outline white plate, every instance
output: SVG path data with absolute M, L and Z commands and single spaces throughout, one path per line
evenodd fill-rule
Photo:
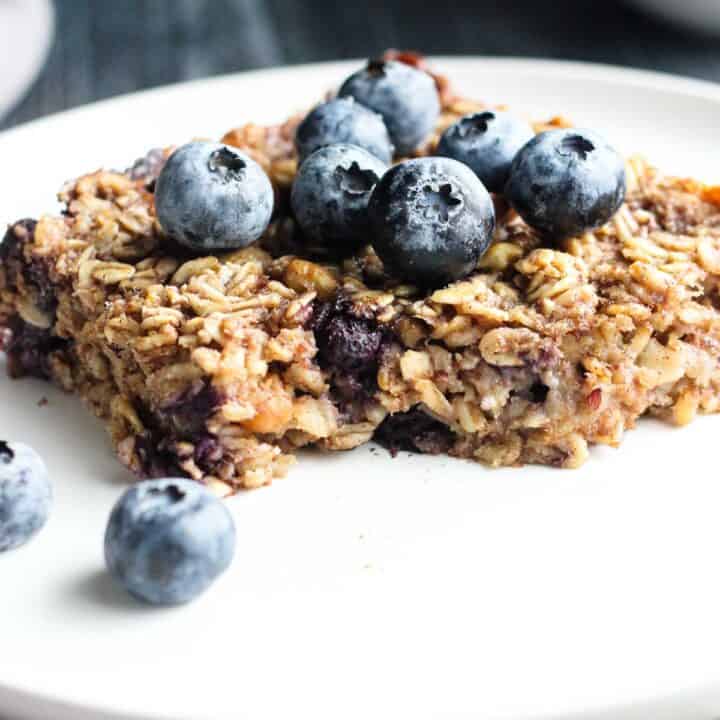
M 53 31 L 54 19 L 53 5 L 48 0 L 0 0 L 0 79 L 0 117 L 12 107 L 26 91 L 41 69 L 50 49 Z
M 188 607 L 163 611 L 140 607 L 112 585 L 103 572 L 101 544 L 106 515 L 128 478 L 111 455 L 105 435 L 75 400 L 34 381 L 12 382 L 0 379 L 0 435 L 33 443 L 47 457 L 58 493 L 49 527 L 26 548 L 0 558 L 0 713 L 61 720 L 84 718 L 192 720 L 291 718 L 422 719 L 452 717 L 507 719 L 576 718 L 708 718 L 720 709 L 720 572 L 720 489 L 714 452 L 720 419 L 706 418 L 681 431 L 644 421 L 618 451 L 599 447 L 579 472 L 532 468 L 491 471 L 467 462 L 417 456 L 396 458 L 364 449 L 334 456 L 305 455 L 287 480 L 230 501 L 239 529 L 238 556 L 231 570 L 200 600 Z M 217 134 L 244 120 L 276 120 L 309 103 L 358 64 L 332 64 L 241 75 L 150 92 L 49 118 L 0 136 L 0 221 L 50 209 L 52 194 L 66 177 L 101 165 L 123 167 L 150 146 Z M 519 60 L 438 59 L 464 92 L 541 114 L 562 112 L 605 133 L 624 150 L 643 151 L 671 170 L 720 180 L 716 135 L 720 88 L 698 82 L 604 67 Z

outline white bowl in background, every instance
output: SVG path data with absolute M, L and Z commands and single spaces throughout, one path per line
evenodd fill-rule
M 42 68 L 52 44 L 54 21 L 53 5 L 50 0 L 0 0 L 0 118 L 18 102 L 35 79 Z
M 720 33 L 720 0 L 630 0 L 633 4 L 649 11 L 665 19 L 705 33 Z

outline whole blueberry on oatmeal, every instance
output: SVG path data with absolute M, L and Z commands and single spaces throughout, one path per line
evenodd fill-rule
M 44 526 L 47 521 L 52 501 L 52 489 L 45 464 L 35 450 L 21 443 L 0 441 L 0 552 L 16 548 L 26 543 Z
M 243 248 L 258 240 L 268 226 L 273 211 L 274 195 L 269 178 L 260 166 L 246 154 L 230 146 L 208 142 L 193 142 L 176 149 L 168 159 L 158 177 L 155 189 L 155 204 L 158 220 L 165 231 L 178 242 L 196 253 L 202 253 Z
M 593 131 L 580 129 L 559 129 L 541 133 L 531 140 L 517 155 L 512 165 L 505 193 L 508 202 L 528 224 L 542 233 L 555 239 L 571 237 L 604 224 L 617 212 L 624 200 L 626 188 L 625 165 L 621 156 L 599 135 Z
M 466 165 L 450 158 L 427 157 L 400 162 L 388 171 L 373 191 L 369 205 L 373 247 L 383 262 L 392 273 L 416 285 L 434 287 L 459 279 L 472 272 L 491 241 L 495 223 L 494 207 L 489 194 L 479 179 Z
M 385 163 L 390 163 L 393 155 L 393 146 L 383 119 L 380 115 L 358 103 L 351 97 L 334 99 L 317 106 L 307 115 L 297 128 L 295 142 L 299 157 L 301 162 L 320 147 L 339 143 L 359 146 Z
M 312 153 L 300 167 L 293 184 L 291 195 L 291 203 L 295 217 L 311 247 L 320 252 L 341 256 L 350 254 L 369 239 L 369 228 L 367 210 L 370 193 L 387 169 L 386 165 L 368 152 L 356 145 L 338 144 L 321 148 Z
M 214 580 L 230 566 L 235 550 L 236 533 L 233 519 L 225 504 L 206 487 L 192 480 L 171 478 L 140 482 L 127 490 L 113 508 L 107 525 L 104 546 L 106 564 L 111 574 L 133 595 L 152 604 L 166 605 L 186 603 L 198 596 L 211 585 Z
M 396 150 L 401 155 L 410 154 L 428 137 L 436 125 L 440 112 L 440 101 L 434 79 L 427 73 L 402 62 L 396 61 L 370 60 L 366 67 L 350 76 L 343 84 L 338 92 L 341 97 L 354 97 L 356 101 L 376 112 L 382 116 Z
M 508 177 L 511 164 L 519 150 L 535 135 L 529 123 L 511 113 L 496 111 L 485 111 L 462 117 L 444 132 L 438 144 L 437 154 L 455 159 L 468 165 L 491 192 L 501 193 Z

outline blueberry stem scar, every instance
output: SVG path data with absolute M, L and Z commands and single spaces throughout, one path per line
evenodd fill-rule
M 6 441 L 0 441 L 0 459 L 7 463 L 11 461 L 14 457 L 14 452 Z
M 564 150 L 568 151 L 568 154 L 573 153 L 578 155 L 582 160 L 586 160 L 589 154 L 595 150 L 594 144 L 590 141 L 582 136 L 573 134 L 567 137 L 562 141 L 561 145 Z
M 208 166 L 211 171 L 218 174 L 226 180 L 230 179 L 237 180 L 241 178 L 244 170 L 246 169 L 246 164 L 241 157 L 226 148 L 221 148 L 211 154 L 208 162 Z

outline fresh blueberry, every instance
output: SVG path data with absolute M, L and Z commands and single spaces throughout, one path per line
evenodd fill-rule
M 170 156 L 159 175 L 155 190 L 155 203 L 158 220 L 165 231 L 181 244 L 197 253 L 228 250 L 246 247 L 260 237 L 268 226 L 273 208 L 273 190 L 267 175 L 253 159 L 236 149 L 223 144 L 206 142 L 192 142 L 179 148 Z
M 188 602 L 207 589 L 214 580 L 229 567 L 234 554 L 236 534 L 232 516 L 222 501 L 203 485 L 188 479 L 161 479 L 141 482 L 128 489 L 114 506 L 106 529 L 104 547 L 106 564 L 110 572 L 131 594 L 152 604 L 168 605 Z
M 622 157 L 595 132 L 577 129 L 560 129 L 541 133 L 531 140 L 518 154 L 513 162 L 505 192 L 507 200 L 528 224 L 542 233 L 555 239 L 571 237 L 604 224 L 614 215 L 623 202 L 626 188 L 625 167 Z
M 340 143 L 356 145 L 364 149 L 387 164 L 391 162 L 393 155 L 393 147 L 387 129 L 381 116 L 348 97 L 333 99 L 314 108 L 299 125 L 296 133 L 295 142 L 301 162 L 318 148 L 328 145 Z
M 371 60 L 365 68 L 352 75 L 344 82 L 339 91 L 340 97 L 354 97 L 356 101 L 380 114 L 384 120 L 397 152 L 402 155 L 410 154 L 433 130 L 440 114 L 440 102 L 435 82 L 429 74 L 398 61 Z
M 472 272 L 491 241 L 495 222 L 494 207 L 489 194 L 479 179 L 466 165 L 450 158 L 427 157 L 400 162 L 388 171 L 373 191 L 369 205 L 373 247 L 385 265 L 396 275 L 420 286 L 438 286 L 463 277 Z
M 23 545 L 45 525 L 48 517 L 52 500 L 52 490 L 45 464 L 38 454 L 30 447 L 20 443 L 0 441 L 0 553 Z
M 487 111 L 464 116 L 446 130 L 440 139 L 437 150 L 438 155 L 452 158 L 468 165 L 491 192 L 501 193 L 508 178 L 510 167 L 517 153 L 534 135 L 532 127 L 525 121 L 507 112 Z
M 387 166 L 376 157 L 360 147 L 346 144 L 336 144 L 318 149 L 301 165 L 294 181 L 291 194 L 291 204 L 297 221 L 301 228 L 310 248 L 319 253 L 340 256 L 349 255 L 361 245 L 369 241 L 367 206 L 372 189 L 387 170 Z

